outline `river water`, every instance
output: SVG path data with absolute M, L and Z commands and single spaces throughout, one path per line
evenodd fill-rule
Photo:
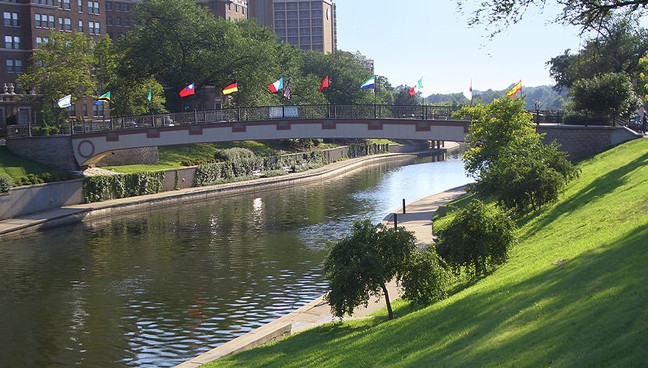
M 206 202 L 163 207 L 150 212 L 129 214 L 109 219 L 59 228 L 1 241 L 0 246 L 0 367 L 66 367 L 74 365 L 88 367 L 166 367 L 178 364 L 304 305 L 326 291 L 326 283 L 322 274 L 322 264 L 328 243 L 346 234 L 355 220 L 368 219 L 378 222 L 392 210 L 400 208 L 403 198 L 408 202 L 467 183 L 462 162 L 456 158 L 434 163 L 429 158 L 375 165 L 319 184 L 247 194 L 232 198 L 215 198 Z

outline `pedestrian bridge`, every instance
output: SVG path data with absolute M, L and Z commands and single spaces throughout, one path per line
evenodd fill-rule
M 81 123 L 71 126 L 71 141 L 74 156 L 79 167 L 90 165 L 114 151 L 146 147 L 155 147 L 187 144 L 255 140 L 266 140 L 308 138 L 339 139 L 368 139 L 464 141 L 470 122 L 450 119 L 453 108 L 446 106 L 397 106 L 375 105 L 310 105 L 306 106 L 280 106 L 204 111 L 172 114 L 139 116 Z

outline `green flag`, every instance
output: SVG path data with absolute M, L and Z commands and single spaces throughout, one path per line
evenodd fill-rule
M 111 93 L 112 92 L 108 91 L 97 98 L 97 102 L 110 102 L 111 100 Z
M 147 99 L 149 103 L 152 102 L 152 87 L 150 87 L 148 93 Z

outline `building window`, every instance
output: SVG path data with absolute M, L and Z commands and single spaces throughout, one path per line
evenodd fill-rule
M 112 16 L 107 16 L 107 24 L 110 26 L 114 25 L 113 24 L 113 20 Z
M 115 11 L 121 11 L 121 3 L 117 2 L 113 5 L 115 5 Z
M 88 10 L 88 14 L 93 14 L 98 15 L 99 13 L 99 4 L 98 2 L 88 1 L 87 4 Z
M 121 26 L 121 17 L 116 17 L 115 19 L 115 23 L 117 26 Z
M 100 24 L 99 22 L 95 22 L 90 21 L 88 24 L 89 33 L 92 35 L 99 35 L 100 33 Z
M 17 36 L 6 35 L 5 38 L 5 48 L 10 49 L 20 49 L 20 38 L 21 37 Z
M 7 72 L 10 73 L 22 73 L 22 60 L 8 59 L 6 60 L 6 64 Z
M 97 117 L 102 116 L 104 116 L 104 104 L 102 103 L 98 104 L 94 104 L 93 107 L 93 116 Z
M 63 0 L 63 9 L 68 10 L 72 9 L 71 8 L 70 0 Z
M 48 25 L 51 29 L 55 28 L 55 17 L 52 15 L 48 15 Z
M 125 12 L 129 12 L 130 8 L 129 10 L 129 5 L 128 3 L 124 3 L 123 6 L 123 11 Z
M 71 104 L 68 110 L 68 116 L 71 117 L 75 117 L 76 115 L 76 108 L 75 104 Z
M 83 12 L 83 0 L 78 0 L 77 4 L 78 8 L 78 12 L 81 13 Z
M 82 107 L 83 116 L 86 117 L 88 116 L 88 108 L 86 104 L 83 104 Z
M 130 26 L 130 18 L 126 17 L 128 18 L 124 18 L 123 25 L 127 27 Z
M 84 21 L 80 20 L 78 22 L 78 32 L 83 32 L 83 22 Z
M 106 1 L 106 10 L 112 10 L 112 2 L 110 1 Z
M 27 107 L 22 107 L 18 108 L 18 124 L 23 125 L 27 125 L 31 124 L 31 109 Z
M 7 26 L 12 26 L 17 27 L 19 26 L 18 13 L 12 12 L 3 12 L 4 21 L 4 25 Z
M 72 29 L 71 23 L 71 19 L 69 18 L 64 18 L 64 30 L 69 31 L 73 30 Z
M 39 45 L 43 43 L 47 43 L 48 42 L 48 38 L 46 37 L 36 37 L 36 44 Z
M 37 28 L 41 28 L 42 26 L 41 19 L 41 15 L 39 14 L 34 14 L 34 26 Z
M 63 30 L 63 18 L 58 18 L 59 30 Z

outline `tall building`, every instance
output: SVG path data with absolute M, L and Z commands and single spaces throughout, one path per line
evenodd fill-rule
M 245 19 L 248 19 L 248 7 L 247 0 L 196 0 L 197 4 L 205 7 L 211 11 L 215 15 L 227 19 L 225 20 L 237 21 Z
M 20 86 L 16 85 L 16 77 L 24 71 L 35 49 L 39 43 L 48 41 L 49 34 L 52 29 L 68 32 L 82 32 L 98 40 L 106 33 L 106 19 L 103 7 L 104 0 L 7 0 L 0 2 L 0 11 L 3 15 L 2 34 L 4 41 L 0 46 L 0 130 L 4 127 L 5 123 L 26 125 L 34 122 L 36 118 L 36 109 L 32 103 L 18 101 L 15 97 L 16 93 L 20 92 Z M 90 113 L 103 114 L 101 106 L 95 105 L 91 107 L 84 105 L 86 114 Z
M 106 0 L 105 5 L 107 32 L 111 39 L 116 40 L 122 35 L 128 32 L 132 27 L 132 22 L 131 13 L 134 8 L 142 0 Z
M 336 50 L 337 39 L 336 30 L 336 9 L 333 0 L 249 0 L 250 18 L 254 19 L 261 25 L 272 27 L 275 32 L 282 40 L 303 50 L 308 50 L 329 53 Z

